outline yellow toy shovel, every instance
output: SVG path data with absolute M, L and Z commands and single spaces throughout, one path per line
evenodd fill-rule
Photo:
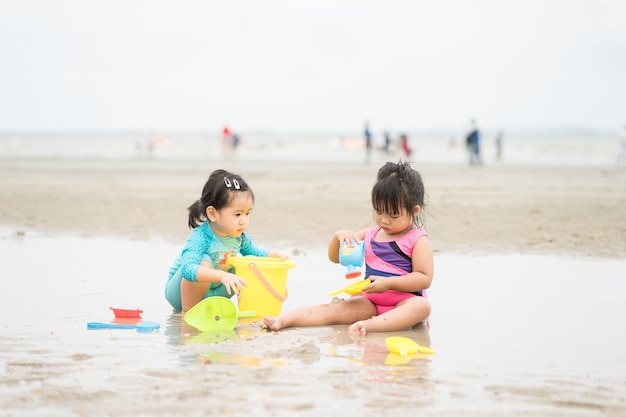
M 394 366 L 405 365 L 414 359 L 425 358 L 432 355 L 431 354 L 425 353 L 419 353 L 409 354 L 404 356 L 398 353 L 390 352 L 385 359 L 384 363 L 385 365 Z
M 339 290 L 332 292 L 327 295 L 334 296 L 344 292 L 350 295 L 358 294 L 361 293 L 364 288 L 368 286 L 372 282 L 369 280 L 360 280 L 349 285 Z
M 430 348 L 422 346 L 410 339 L 405 337 L 395 337 L 388 337 L 385 339 L 385 343 L 390 352 L 399 354 L 403 356 L 419 352 L 429 354 L 433 354 L 437 352 Z

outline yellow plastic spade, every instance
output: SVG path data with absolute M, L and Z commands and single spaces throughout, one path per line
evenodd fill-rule
M 410 339 L 405 337 L 399 337 L 388 337 L 385 339 L 385 343 L 390 352 L 397 353 L 403 356 L 419 352 L 423 353 L 432 354 L 436 353 L 436 351 L 430 348 L 422 346 Z
M 349 285 L 339 290 L 332 292 L 327 295 L 334 296 L 344 292 L 350 295 L 358 294 L 361 293 L 364 288 L 368 286 L 372 282 L 369 280 L 360 280 Z
M 386 365 L 392 366 L 405 365 L 414 359 L 425 358 L 432 355 L 428 353 L 419 353 L 409 354 L 404 356 L 398 353 L 390 352 L 386 357 L 384 363 Z

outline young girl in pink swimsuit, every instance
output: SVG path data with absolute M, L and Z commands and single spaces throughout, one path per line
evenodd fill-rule
M 303 307 L 274 317 L 264 317 L 264 323 L 268 328 L 275 331 L 292 326 L 314 326 L 336 324 L 350 324 L 349 331 L 355 334 L 364 335 L 368 332 L 401 330 L 410 328 L 427 319 L 432 308 L 425 296 L 425 290 L 430 287 L 433 277 L 434 264 L 432 250 L 427 234 L 421 226 L 420 214 L 424 205 L 424 187 L 420 174 L 409 166 L 408 162 L 388 163 L 379 169 L 377 181 L 372 190 L 372 200 L 375 226 L 355 232 L 350 230 L 338 230 L 329 244 L 328 255 L 332 262 L 339 263 L 339 247 L 344 241 L 351 245 L 358 241 L 365 240 L 365 277 L 371 281 L 362 294 L 353 296 L 348 299 L 321 305 Z

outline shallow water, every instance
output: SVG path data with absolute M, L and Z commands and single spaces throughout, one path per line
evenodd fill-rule
M 22 237 L 4 231 L 0 236 L 4 272 L 0 287 L 3 296 L 0 344 L 0 379 L 5 393 L 0 396 L 0 403 L 18 415 L 20 401 L 27 401 L 29 392 L 80 385 L 82 390 L 110 392 L 130 383 L 150 386 L 179 373 L 201 373 L 204 365 L 226 378 L 234 372 L 240 382 L 252 377 L 257 385 L 258 372 L 271 372 L 261 383 L 289 386 L 305 401 L 308 381 L 329 379 L 330 386 L 338 376 L 355 390 L 385 387 L 394 392 L 405 389 L 412 393 L 406 407 L 420 404 L 425 412 L 454 414 L 458 412 L 484 414 L 510 411 L 561 412 L 565 415 L 594 415 L 601 411 L 620 412 L 626 411 L 626 335 L 623 330 L 626 307 L 622 297 L 626 292 L 626 260 L 615 260 L 528 255 L 484 256 L 436 255 L 436 277 L 428 295 L 433 305 L 429 331 L 424 325 L 410 331 L 394 332 L 437 350 L 437 355 L 402 358 L 388 353 L 383 342 L 389 333 L 372 334 L 362 339 L 350 337 L 343 326 L 297 329 L 272 334 L 264 332 L 257 323 L 241 323 L 233 332 L 197 333 L 172 312 L 162 295 L 168 268 L 180 247 L 156 241 L 142 242 L 124 240 L 62 236 L 53 238 L 28 233 Z M 330 300 L 326 293 L 346 286 L 343 267 L 328 263 L 321 248 L 293 255 L 297 267 L 289 271 L 289 296 L 282 310 Z M 144 310 L 143 320 L 159 322 L 161 330 L 146 335 L 132 330 L 86 330 L 87 321 L 113 322 L 112 307 Z M 344 407 L 355 401 L 371 412 L 373 398 L 353 398 L 353 394 L 339 393 L 331 387 L 318 393 L 318 402 L 339 401 Z M 380 398 L 376 407 L 389 403 L 389 410 L 402 410 L 402 404 Z M 52 401 L 52 415 L 62 415 L 68 410 Z M 260 396 L 253 400 L 262 403 L 277 400 Z M 319 415 L 318 405 L 311 406 L 311 415 Z M 147 387 L 135 388 L 145 397 Z

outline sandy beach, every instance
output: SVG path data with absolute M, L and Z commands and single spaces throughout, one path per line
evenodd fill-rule
M 169 160 L 46 159 L 0 159 L 0 240 L 7 268 L 1 288 L 7 299 L 2 308 L 0 347 L 1 416 L 193 416 L 208 415 L 307 416 L 388 415 L 465 416 L 513 415 L 536 416 L 626 416 L 626 368 L 623 295 L 626 288 L 626 174 L 613 167 L 538 167 L 494 165 L 480 167 L 438 164 L 414 165 L 423 175 L 428 196 L 425 221 L 435 252 L 436 275 L 430 294 L 433 307 L 429 330 L 423 325 L 397 334 L 438 350 L 436 355 L 407 358 L 390 357 L 383 340 L 391 334 L 372 334 L 357 339 L 346 334 L 347 325 L 289 329 L 274 334 L 263 330 L 257 322 L 242 322 L 231 334 L 206 335 L 186 326 L 168 307 L 162 295 L 167 268 L 188 235 L 186 207 L 197 198 L 211 170 L 225 168 L 243 175 L 255 191 L 256 203 L 249 231 L 260 245 L 289 252 L 299 267 L 289 272 L 289 297 L 285 309 L 311 302 L 327 302 L 326 292 L 346 285 L 341 266 L 329 264 L 324 255 L 328 241 L 337 228 L 362 228 L 371 224 L 369 193 L 381 161 L 362 163 Z M 144 309 L 144 319 L 160 322 L 160 332 L 144 335 L 133 331 L 86 331 L 85 321 L 113 319 L 108 305 Z
M 33 230 L 54 235 L 61 233 L 85 236 L 118 236 L 141 240 L 157 238 L 176 244 L 182 243 L 189 233 L 186 223 L 186 207 L 198 198 L 202 186 L 213 169 L 224 168 L 247 177 L 257 196 L 250 232 L 260 240 L 292 249 L 324 247 L 335 230 L 348 227 L 358 229 L 371 224 L 370 192 L 379 164 L 338 164 L 319 162 L 291 163 L 220 161 L 88 160 L 3 160 L 0 166 L 0 190 L 3 202 L 0 222 L 16 230 Z M 626 183 L 624 171 L 615 168 L 529 167 L 487 166 L 478 168 L 461 165 L 415 165 L 424 177 L 428 199 L 425 220 L 436 253 L 545 253 L 622 258 L 626 255 L 626 220 Z

